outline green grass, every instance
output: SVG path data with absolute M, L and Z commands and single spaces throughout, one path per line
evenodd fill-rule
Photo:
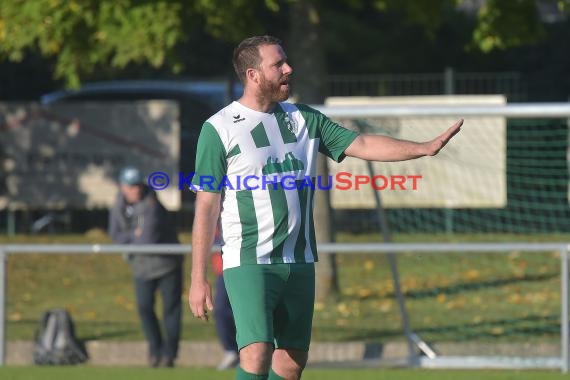
M 558 254 L 554 252 L 536 253 L 505 252 L 480 254 L 460 253 L 433 254 L 429 253 L 398 255 L 397 260 L 402 286 L 413 329 L 428 341 L 509 341 L 550 340 L 559 338 L 559 265 Z M 402 339 L 401 320 L 394 298 L 394 288 L 388 261 L 384 255 L 339 255 L 341 297 L 321 306 L 315 317 L 315 340 L 360 340 L 377 341 Z M 470 235 L 466 236 L 454 236 L 449 241 L 545 241 L 564 240 L 568 236 L 540 236 Z M 442 236 L 426 235 L 396 236 L 395 242 L 418 242 L 443 241 Z M 341 236 L 341 241 L 378 241 L 379 237 L 371 236 Z
M 117 340 L 139 340 L 143 339 L 136 312 L 131 272 L 125 260 L 119 255 L 51 255 L 31 254 L 9 256 L 8 267 L 7 338 L 11 340 L 18 339 L 30 340 L 37 328 L 40 317 L 44 310 L 55 307 L 64 307 L 70 311 L 74 319 L 78 336 L 86 340 L 112 339 Z M 13 244 L 22 243 L 50 244 L 95 243 L 111 243 L 104 233 L 95 231 L 85 235 L 53 236 L 17 236 L 5 241 Z M 186 311 L 183 318 L 183 339 L 215 339 L 215 330 L 212 323 L 204 324 L 193 318 Z M 187 269 L 184 273 L 189 273 L 190 260 L 186 260 Z
M 412 328 L 425 340 L 433 342 L 484 341 L 490 342 L 543 341 L 554 342 L 559 339 L 560 279 L 559 259 L 556 252 L 536 253 L 509 252 L 505 254 L 431 253 L 397 255 L 398 266 Z M 120 256 L 76 255 L 31 255 L 10 255 L 8 263 L 7 337 L 11 340 L 32 338 L 42 312 L 49 308 L 62 306 L 70 310 L 76 322 L 78 334 L 82 339 L 99 340 L 135 340 L 142 339 L 134 304 L 132 281 L 127 264 Z M 383 342 L 403 339 L 400 315 L 394 299 L 394 289 L 386 256 L 373 254 L 338 255 L 340 295 L 316 305 L 314 335 L 315 341 L 360 341 Z M 395 235 L 395 242 L 568 241 L 568 235 L 483 235 Z M 0 243 L 110 243 L 103 232 L 93 231 L 85 235 L 53 236 L 19 236 L 0 239 Z M 183 324 L 183 340 L 216 340 L 213 323 L 203 324 L 185 312 Z M 340 235 L 337 240 L 344 242 L 369 242 L 381 240 L 377 234 L 361 235 Z M 181 241 L 188 243 L 190 237 L 184 234 Z M 187 274 L 190 260 L 186 260 Z
M 37 367 L 6 367 L 0 369 L 0 377 L 4 380 L 65 380 L 69 379 L 78 380 L 93 380 L 97 379 L 116 380 L 185 380 L 190 379 L 213 380 L 226 380 L 235 379 L 233 371 L 218 372 L 214 370 L 186 368 L 166 369 L 113 368 L 73 367 L 72 368 L 58 367 L 41 368 Z M 386 380 L 477 380 L 481 379 L 498 380 L 546 380 L 567 378 L 559 372 L 541 371 L 495 371 L 483 370 L 479 371 L 437 370 L 383 370 L 375 369 L 341 370 L 307 369 L 303 376 L 303 380 L 375 380 L 379 379 Z

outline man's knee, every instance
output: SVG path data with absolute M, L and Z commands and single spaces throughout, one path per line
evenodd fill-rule
M 304 351 L 289 349 L 276 349 L 273 354 L 272 367 L 273 371 L 278 375 L 286 379 L 298 379 L 300 376 L 307 363 L 308 357 L 308 352 Z
M 240 367 L 247 372 L 255 374 L 267 374 L 270 368 L 273 349 L 273 345 L 268 343 L 261 342 L 257 342 L 244 347 L 240 351 Z

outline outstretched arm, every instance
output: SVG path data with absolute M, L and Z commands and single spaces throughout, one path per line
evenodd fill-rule
M 207 321 L 208 319 L 207 310 L 213 310 L 213 305 L 211 287 L 206 278 L 207 270 L 207 265 L 214 239 L 216 226 L 220 212 L 220 203 L 221 197 L 220 193 L 216 193 L 199 191 L 196 196 L 196 205 L 192 236 L 192 257 L 191 284 L 188 299 L 191 310 L 194 316 Z
M 459 132 L 464 120 L 460 119 L 445 132 L 430 141 L 421 143 L 396 139 L 391 137 L 378 135 L 359 135 L 345 151 L 345 155 L 371 161 L 401 161 L 413 159 L 425 156 L 432 156 L 437 154 L 450 140 L 453 136 Z

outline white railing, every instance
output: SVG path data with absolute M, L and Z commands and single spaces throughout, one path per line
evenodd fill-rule
M 351 244 L 341 243 L 319 244 L 318 252 L 343 254 L 364 253 L 400 254 L 407 252 L 419 252 L 436 254 L 447 252 L 495 253 L 500 252 L 507 253 L 514 250 L 521 252 L 549 253 L 555 251 L 560 253 L 561 289 L 560 288 L 561 304 L 560 316 L 561 348 L 560 357 L 541 358 L 501 357 L 457 357 L 447 356 L 431 358 L 411 358 L 407 361 L 410 365 L 429 368 L 507 368 L 511 369 L 538 368 L 559 368 L 564 374 L 570 370 L 569 307 L 569 270 L 568 263 L 570 243 L 522 243 L 517 243 L 373 243 Z M 7 260 L 10 255 L 31 254 L 121 254 L 125 252 L 157 253 L 157 245 L 72 245 L 18 244 L 0 246 L 0 365 L 4 365 L 6 353 L 6 337 L 5 333 L 6 307 Z M 189 254 L 192 249 L 190 245 L 160 245 L 159 251 L 164 254 L 171 253 Z M 219 246 L 212 249 L 219 250 Z
M 399 105 L 329 105 L 331 106 L 318 105 L 312 106 L 324 114 L 330 117 L 373 117 L 422 116 L 431 117 L 456 115 L 462 117 L 472 116 L 487 117 L 503 117 L 511 119 L 546 118 L 566 118 L 570 116 L 570 103 L 558 103 L 517 103 L 503 104 L 459 105 L 411 105 L 407 106 Z

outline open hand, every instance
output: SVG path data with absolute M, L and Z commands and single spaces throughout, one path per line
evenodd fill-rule
M 464 121 L 463 119 L 460 119 L 445 132 L 431 141 L 426 143 L 427 146 L 426 155 L 431 156 L 437 155 L 439 152 L 451 139 L 454 136 L 459 132 Z

